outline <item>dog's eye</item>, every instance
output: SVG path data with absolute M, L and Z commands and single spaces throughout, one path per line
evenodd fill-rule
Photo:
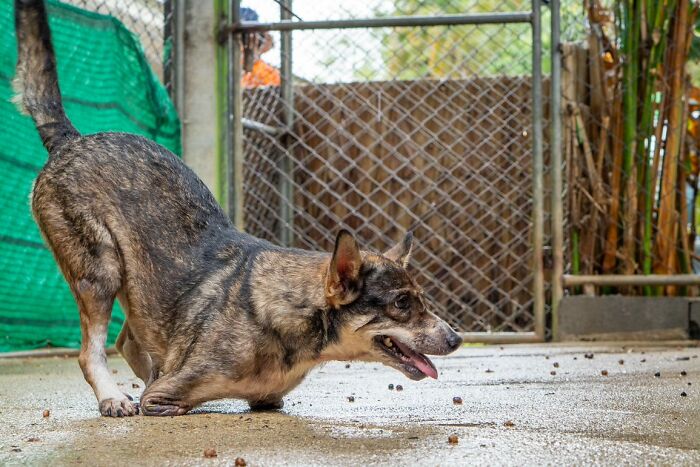
M 410 304 L 410 297 L 406 294 L 402 294 L 396 299 L 394 304 L 396 308 L 403 310 L 409 308 Z

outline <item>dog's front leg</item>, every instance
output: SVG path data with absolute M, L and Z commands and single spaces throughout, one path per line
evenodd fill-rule
M 188 395 L 198 380 L 198 375 L 193 375 L 188 372 L 181 372 L 171 375 L 164 375 L 154 381 L 147 387 L 142 396 L 140 401 L 141 411 L 144 415 L 155 416 L 168 416 L 183 415 L 193 408 L 193 403 L 189 400 Z

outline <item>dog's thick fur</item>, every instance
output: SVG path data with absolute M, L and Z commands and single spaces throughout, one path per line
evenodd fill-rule
M 235 230 L 203 183 L 173 153 L 146 139 L 132 134 L 104 133 L 83 136 L 70 124 L 62 105 L 45 6 L 41 0 L 15 0 L 18 46 L 17 85 L 20 103 L 33 118 L 50 158 L 37 178 L 31 198 L 32 212 L 76 299 L 80 312 L 82 339 L 79 363 L 87 380 L 94 390 L 103 416 L 136 415 L 139 407 L 120 391 L 108 372 L 104 347 L 113 303 L 118 298 L 127 318 L 116 345 L 137 376 L 146 382 L 140 408 L 147 415 L 178 415 L 207 400 L 226 397 L 244 398 L 254 407 L 280 408 L 283 396 L 298 385 L 311 368 L 327 360 L 362 360 L 383 362 L 416 379 L 438 374 L 424 354 L 447 354 L 459 346 L 462 340 L 446 323 L 427 310 L 422 291 L 405 270 L 412 244 L 411 235 L 383 255 L 359 250 L 354 238 L 346 231 L 339 233 L 333 254 L 281 248 Z

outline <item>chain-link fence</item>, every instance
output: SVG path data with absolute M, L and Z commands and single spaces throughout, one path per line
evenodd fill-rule
M 396 242 L 406 230 L 413 230 L 417 243 L 411 264 L 437 311 L 459 330 L 467 332 L 533 332 L 544 307 L 537 268 L 536 243 L 541 242 L 543 216 L 538 221 L 532 184 L 543 171 L 533 151 L 533 47 L 541 47 L 533 34 L 531 1 L 440 1 L 315 2 L 295 0 L 287 11 L 273 1 L 250 3 L 256 14 L 243 10 L 242 19 L 268 23 L 287 17 L 299 22 L 391 17 L 492 16 L 491 21 L 402 27 L 324 28 L 278 32 L 273 24 L 254 29 L 256 36 L 244 43 L 269 44 L 249 53 L 281 74 L 278 84 L 255 68 L 243 78 L 243 197 L 238 202 L 245 231 L 277 243 L 312 249 L 329 250 L 339 228 L 350 228 L 366 248 L 382 250 Z M 539 241 L 532 223 L 539 222 Z
M 167 84 L 169 80 L 164 72 L 169 68 L 171 59 L 171 41 L 172 33 L 169 27 L 171 27 L 173 2 L 178 0 L 62 0 L 63 3 L 70 4 L 86 10 L 115 17 L 125 25 L 127 29 L 137 36 L 142 46 L 150 65 L 158 77 Z
M 603 294 L 616 293 L 647 295 L 696 294 L 697 289 L 678 285 L 698 282 L 696 272 L 700 245 L 696 245 L 698 182 L 699 102 L 698 42 L 694 33 L 698 12 L 697 2 L 641 2 L 633 8 L 629 2 L 602 0 L 564 2 L 563 18 L 585 18 L 585 21 L 566 21 L 562 32 L 563 72 L 562 77 L 563 151 L 567 169 L 567 272 L 574 276 L 596 276 L 587 282 L 578 277 L 568 277 L 571 293 Z

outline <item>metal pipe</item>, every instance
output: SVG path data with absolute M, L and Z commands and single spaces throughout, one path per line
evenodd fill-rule
M 174 59 L 175 75 L 175 106 L 179 115 L 181 125 L 184 126 L 186 121 L 185 108 L 185 76 L 184 72 L 185 68 L 185 14 L 186 2 L 173 0 L 173 13 L 175 16 L 175 28 L 173 36 L 173 43 L 175 55 Z
M 472 332 L 468 333 L 459 333 L 465 343 L 478 343 L 501 344 L 528 343 L 543 342 L 544 338 L 532 332 Z
M 228 139 L 226 174 L 227 172 L 227 205 L 228 213 L 234 224 L 240 230 L 244 230 L 243 195 L 243 157 L 242 90 L 241 80 L 242 76 L 242 44 L 240 32 L 227 35 L 228 63 L 228 122 L 227 127 Z M 237 24 L 240 20 L 240 0 L 229 0 L 229 6 L 228 19 L 231 24 Z
M 552 340 L 558 341 L 558 307 L 563 295 L 562 277 L 564 272 L 563 205 L 563 178 L 562 155 L 561 122 L 561 61 L 560 28 L 560 0 L 551 0 L 550 4 L 551 22 L 551 77 L 550 81 L 551 89 L 550 93 L 551 115 L 550 127 L 551 131 L 550 140 L 551 176 L 552 189 L 551 194 L 551 227 L 553 258 L 551 320 Z
M 293 162 L 290 147 L 291 141 L 290 136 L 294 120 L 294 101 L 293 74 L 292 67 L 293 63 L 292 30 L 287 30 L 280 33 L 281 38 L 280 51 L 281 55 L 280 60 L 282 115 L 286 132 L 282 137 L 282 145 L 285 149 L 280 155 L 280 193 L 281 197 L 280 210 L 280 227 L 279 237 L 283 246 L 292 246 L 294 241 L 294 232 L 293 203 L 294 199 L 293 188 Z M 291 21 L 292 0 L 281 0 L 280 5 L 280 17 L 282 21 Z
M 267 134 L 272 136 L 276 136 L 284 134 L 287 131 L 283 128 L 275 127 L 259 122 L 246 118 L 242 118 L 242 122 L 243 128 Z
M 542 103 L 542 83 L 541 54 L 542 50 L 541 29 L 541 0 L 532 0 L 532 84 L 533 152 L 533 210 L 532 225 L 533 233 L 532 237 L 533 245 L 533 289 L 535 328 L 536 335 L 543 339 L 545 335 L 543 249 L 543 225 L 544 221 L 543 184 Z
M 278 22 L 263 23 L 259 22 L 231 22 L 226 32 L 237 31 L 282 31 L 305 30 L 374 28 L 391 27 L 449 26 L 455 25 L 484 24 L 527 23 L 532 22 L 532 12 L 511 12 L 509 13 L 479 13 L 464 15 L 405 16 L 358 19 L 308 21 L 296 21 L 286 20 Z
M 647 285 L 652 286 L 656 285 L 661 286 L 670 285 L 689 286 L 700 285 L 700 275 L 688 274 L 664 275 L 570 275 L 566 274 L 562 276 L 563 287 L 572 287 L 585 285 L 606 286 L 642 286 Z

